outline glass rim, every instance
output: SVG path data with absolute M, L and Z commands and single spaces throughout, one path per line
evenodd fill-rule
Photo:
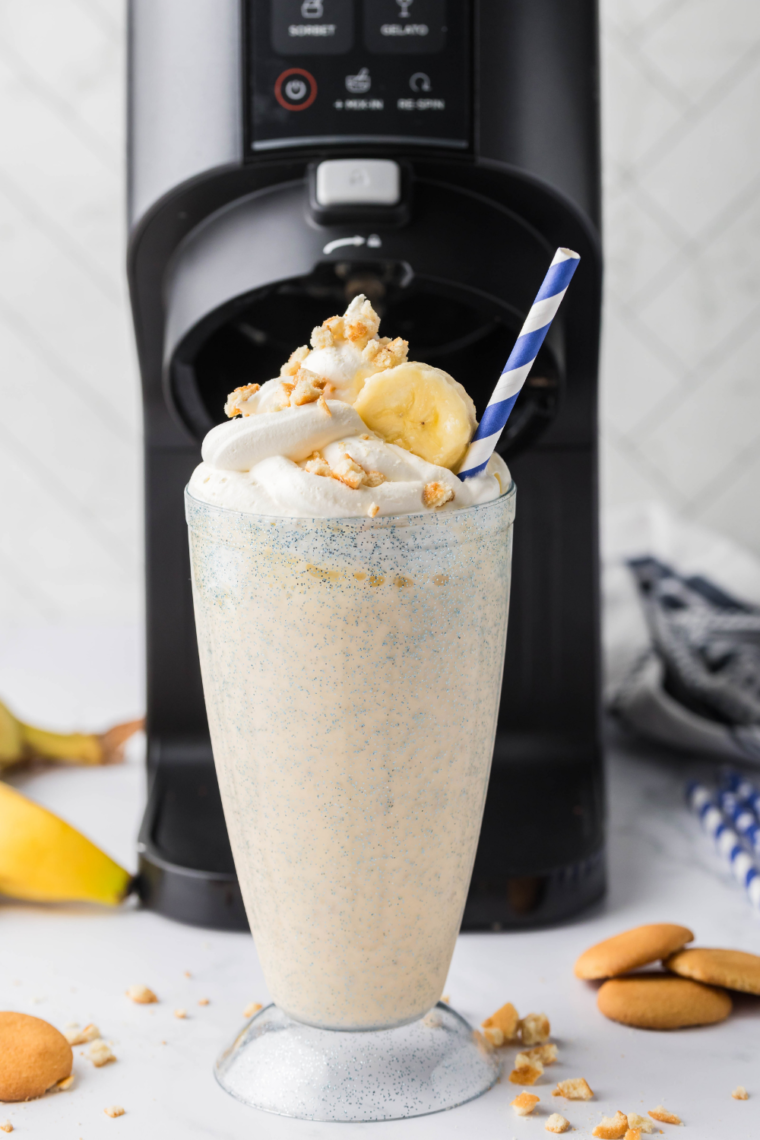
M 305 515 L 293 516 L 273 515 L 241 510 L 231 507 L 209 503 L 192 495 L 188 483 L 184 490 L 185 501 L 193 506 L 228 517 L 235 516 L 257 522 L 292 524 L 322 524 L 369 527 L 410 526 L 417 526 L 432 523 L 439 525 L 444 521 L 466 516 L 492 508 L 510 498 L 514 498 L 517 490 L 515 480 L 511 479 L 509 486 L 498 496 L 485 502 L 449 511 L 434 511 L 394 515 L 360 516 L 321 516 Z

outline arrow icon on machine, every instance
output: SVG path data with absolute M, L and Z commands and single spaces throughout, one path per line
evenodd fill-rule
M 329 254 L 339 248 L 349 246 L 359 247 L 366 244 L 370 248 L 379 248 L 382 244 L 380 237 L 376 234 L 372 234 L 366 237 L 359 235 L 336 239 L 327 243 L 323 248 L 323 254 Z

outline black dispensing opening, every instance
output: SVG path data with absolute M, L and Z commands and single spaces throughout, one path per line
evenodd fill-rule
M 382 318 L 382 334 L 409 340 L 411 357 L 441 368 L 463 384 L 475 402 L 479 419 L 519 332 L 523 317 L 504 305 L 462 287 L 412 276 L 405 264 L 366 261 L 329 263 L 318 266 L 311 275 L 283 282 L 240 297 L 210 314 L 185 336 L 174 355 L 168 374 L 170 397 L 179 416 L 199 441 L 213 425 L 224 420 L 223 407 L 229 392 L 240 385 L 264 382 L 279 375 L 280 368 L 296 346 L 308 343 L 313 328 L 329 316 L 343 311 L 349 301 L 361 292 L 367 295 Z M 539 353 L 497 449 L 503 455 L 512 456 L 533 443 L 557 414 L 562 392 L 561 329 L 557 322 Z

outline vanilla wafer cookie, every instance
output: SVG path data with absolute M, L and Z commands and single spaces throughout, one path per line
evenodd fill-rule
M 674 954 L 695 937 L 687 927 L 668 923 L 659 923 L 641 926 L 622 933 L 593 946 L 580 955 L 575 964 L 575 973 L 577 977 L 588 980 L 615 977 Z
M 666 968 L 679 976 L 737 991 L 760 995 L 760 956 L 745 952 L 733 950 L 701 948 L 683 950 L 665 959 L 664 964 Z
M 24 1101 L 42 1096 L 49 1088 L 71 1075 L 73 1060 L 72 1049 L 65 1037 L 54 1027 L 42 1019 L 15 1012 L 0 1012 L 0 1100 L 9 1102 Z
M 630 1026 L 655 1030 L 668 1030 L 720 1022 L 730 1015 L 732 1007 L 731 999 L 725 991 L 688 979 L 660 974 L 645 974 L 638 976 L 612 979 L 604 983 L 599 991 L 597 999 L 598 1008 L 606 1017 Z

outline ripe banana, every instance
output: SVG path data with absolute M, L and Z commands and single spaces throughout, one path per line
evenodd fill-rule
M 0 894 L 15 898 L 39 901 L 88 901 L 117 906 L 131 890 L 132 877 L 93 843 L 57 816 L 29 800 L 14 789 L 0 781 Z
M 121 759 L 123 747 L 127 740 L 142 727 L 142 721 L 134 721 L 118 725 L 103 734 L 57 733 L 26 724 L 15 717 L 5 705 L 0 702 L 0 769 L 35 758 L 50 760 L 54 762 L 93 765 L 112 763 Z
M 443 370 L 416 362 L 407 362 L 369 376 L 353 406 L 368 427 L 387 442 L 399 445 L 431 463 L 453 470 L 462 462 L 477 423 L 474 403 L 463 387 Z

